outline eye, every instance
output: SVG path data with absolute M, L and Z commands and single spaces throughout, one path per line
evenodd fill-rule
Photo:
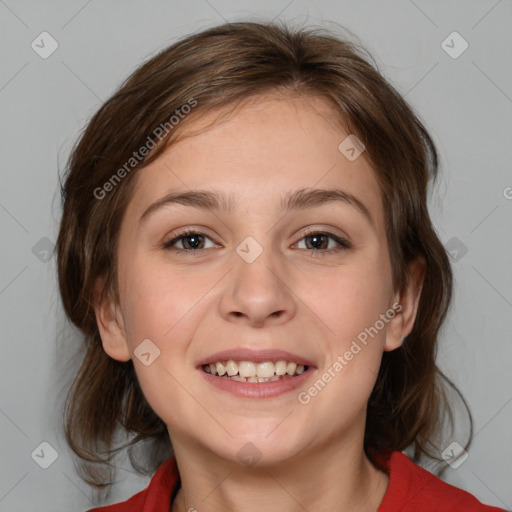
M 309 249 L 314 253 L 310 256 L 318 256 L 319 254 L 323 255 L 324 253 L 337 252 L 341 250 L 346 250 L 351 248 L 351 244 L 345 239 L 332 233 L 323 231 L 310 231 L 296 244 L 300 245 L 304 239 L 306 247 L 298 247 L 302 249 Z M 306 242 L 310 239 L 310 243 Z
M 323 231 L 309 231 L 302 239 L 297 242 L 296 246 L 300 246 L 302 241 L 306 241 L 305 247 L 297 247 L 309 251 L 312 257 L 322 256 L 326 253 L 334 253 L 345 250 L 350 249 L 351 245 L 346 239 L 329 232 Z M 204 249 L 215 247 L 215 243 L 208 236 L 198 231 L 188 230 L 181 233 L 163 244 L 163 248 L 167 250 L 172 250 L 178 253 L 183 253 L 191 255 L 196 255 Z M 211 246 L 206 246 L 206 240 L 211 242 Z
M 177 252 L 196 253 L 202 249 L 214 247 L 213 241 L 211 247 L 205 247 L 205 240 L 212 240 L 204 234 L 197 231 L 189 230 L 184 232 L 163 244 L 163 249 L 173 250 Z M 180 243 L 183 247 L 179 247 Z M 178 244 L 178 247 L 174 247 Z

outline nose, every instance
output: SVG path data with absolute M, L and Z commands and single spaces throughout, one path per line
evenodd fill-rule
M 287 322 L 295 316 L 297 307 L 296 299 L 292 289 L 291 277 L 282 266 L 278 266 L 270 250 L 265 250 L 257 259 L 250 263 L 243 260 L 238 254 L 234 253 L 234 268 L 228 275 L 229 281 L 220 301 L 220 312 L 224 319 L 231 322 L 246 324 L 255 327 L 262 327 L 269 324 L 276 325 Z

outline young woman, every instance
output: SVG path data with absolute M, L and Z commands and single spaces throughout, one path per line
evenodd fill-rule
M 146 463 L 154 475 L 148 487 L 123 503 L 95 509 L 104 512 L 267 510 L 292 511 L 492 511 L 470 494 L 445 483 L 401 453 L 409 447 L 416 462 L 422 454 L 443 461 L 440 431 L 449 408 L 444 385 L 450 384 L 435 364 L 436 340 L 451 301 L 452 275 L 447 255 L 432 226 L 427 208 L 427 186 L 437 173 L 437 153 L 431 138 L 413 111 L 368 61 L 361 49 L 328 33 L 271 24 L 233 23 L 192 35 L 159 53 L 136 71 L 92 118 L 72 153 L 62 190 L 64 207 L 57 247 L 60 290 L 67 316 L 85 334 L 86 352 L 66 406 L 66 438 L 81 460 L 84 479 L 98 488 L 109 487 L 116 434 L 131 434 L 130 448 L 145 440 L 144 454 L 129 453 L 135 469 Z

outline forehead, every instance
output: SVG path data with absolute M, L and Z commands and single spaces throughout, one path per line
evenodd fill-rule
M 246 103 L 240 108 L 199 115 L 186 124 L 179 140 L 173 143 L 156 159 L 137 173 L 137 184 L 130 208 L 141 215 L 146 207 L 170 192 L 182 192 L 195 189 L 223 191 L 231 204 L 223 204 L 233 213 L 255 209 L 280 208 L 284 197 L 291 192 L 302 188 L 341 189 L 357 198 L 366 205 L 378 228 L 382 228 L 382 201 L 379 187 L 364 152 L 354 160 L 349 160 L 338 148 L 351 135 L 335 117 L 333 107 L 325 100 L 315 97 L 288 97 L 277 95 L 266 95 Z M 228 114 L 219 121 L 219 114 Z

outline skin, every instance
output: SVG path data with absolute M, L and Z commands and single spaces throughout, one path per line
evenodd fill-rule
M 118 251 L 120 304 L 99 295 L 94 306 L 105 352 L 118 361 L 132 360 L 146 399 L 167 426 L 183 482 L 172 511 L 264 510 L 376 511 L 383 498 L 390 478 L 371 464 L 363 452 L 366 405 L 375 382 L 383 351 L 396 350 L 413 327 L 424 275 L 424 263 L 417 261 L 411 264 L 411 278 L 405 290 L 393 290 L 380 188 L 364 155 L 350 162 L 337 148 L 348 134 L 329 120 L 330 107 L 323 99 L 265 95 L 239 109 L 227 119 L 202 132 L 179 141 L 137 174 L 138 185 L 122 221 Z M 212 353 L 237 347 L 278 348 L 301 355 L 315 362 L 316 372 L 301 389 L 268 399 L 240 398 L 207 383 L 195 370 L 199 361 Z M 373 225 L 353 206 L 339 202 L 279 214 L 280 197 L 298 188 L 341 188 L 364 202 L 374 221 Z M 402 308 L 306 406 L 297 401 L 298 392 L 306 390 L 351 346 L 352 341 L 398 301 Z M 153 213 L 139 227 L 139 219 L 148 206 L 169 192 L 193 189 L 229 192 L 235 200 L 231 212 L 199 209 L 183 205 L 169 205 Z M 197 254 L 185 254 L 161 247 L 188 226 L 206 235 Z M 344 250 L 331 238 L 323 239 L 324 254 L 314 248 L 305 228 L 330 232 L 348 239 L 352 247 Z M 253 237 L 264 250 L 254 262 L 248 264 L 235 250 L 247 236 Z M 160 349 L 160 356 L 146 367 L 133 353 L 143 339 L 149 339 Z M 250 441 L 262 455 L 257 464 L 248 468 L 238 459 L 237 452 Z M 187 124 L 187 130 L 203 127 L 212 120 L 207 116 Z M 173 249 L 190 247 L 190 238 L 177 241 Z

